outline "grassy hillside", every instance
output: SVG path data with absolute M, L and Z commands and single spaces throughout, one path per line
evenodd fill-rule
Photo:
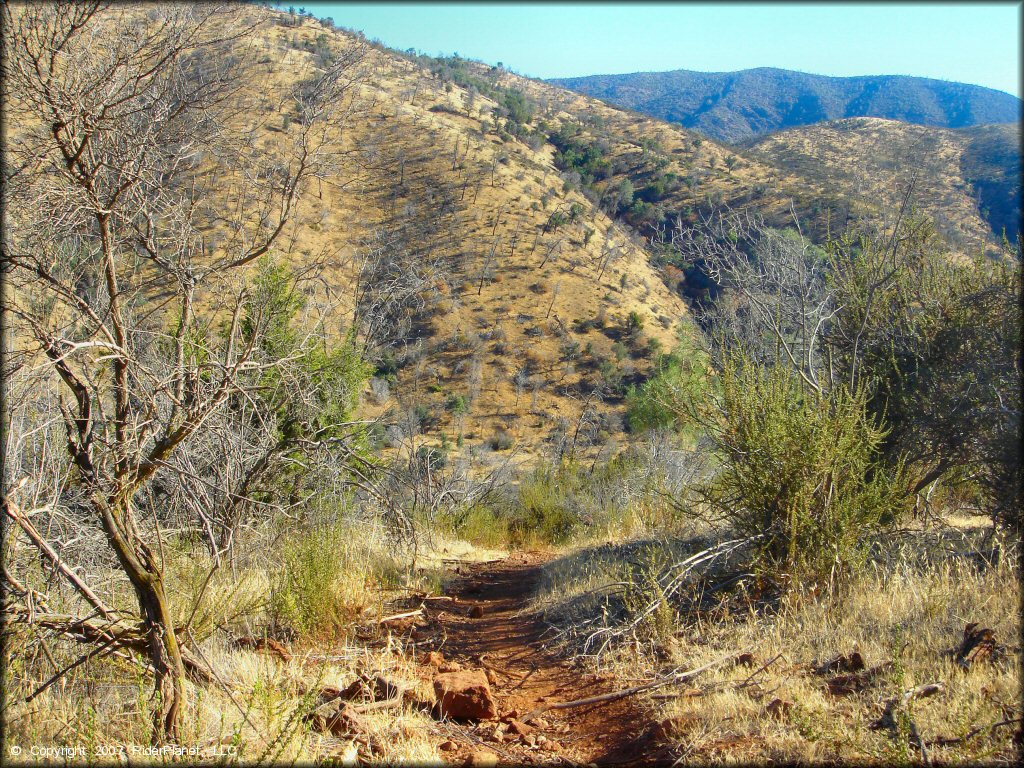
M 849 117 L 878 117 L 928 126 L 955 128 L 991 123 L 1013 122 L 1020 119 L 1021 101 L 1012 95 L 984 87 L 924 78 L 900 76 L 829 77 L 772 68 L 759 68 L 735 72 L 709 73 L 684 70 L 555 79 L 551 82 L 611 103 L 691 128 L 716 139 L 732 142 L 786 128 Z
M 352 35 L 328 31 L 319 22 L 275 15 L 263 39 L 267 50 L 260 63 L 266 111 L 300 74 L 356 47 L 366 47 L 345 141 L 347 150 L 337 170 L 311 198 L 292 235 L 294 259 L 326 251 L 338 254 L 335 279 L 348 312 L 339 320 L 345 326 L 358 308 L 357 286 L 401 274 L 403 289 L 391 297 L 386 318 L 367 333 L 368 353 L 377 370 L 367 402 L 371 414 L 383 415 L 392 437 L 489 453 L 519 447 L 526 456 L 557 447 L 581 420 L 586 423 L 576 447 L 585 452 L 602 450 L 613 436 L 624 432 L 622 399 L 628 385 L 644 377 L 659 349 L 670 348 L 687 311 L 683 300 L 661 280 L 640 240 L 559 176 L 550 145 L 513 137 L 504 129 L 510 91 L 489 89 L 483 80 L 473 94 L 388 51 L 374 48 Z M 267 133 L 295 131 L 295 118 L 282 110 L 268 118 Z
M 744 144 L 750 155 L 785 169 L 802 179 L 821 201 L 836 197 L 837 193 L 863 210 L 895 210 L 902 190 L 914 183 L 912 203 L 928 214 L 947 241 L 965 252 L 992 247 L 991 232 L 995 230 L 989 211 L 979 209 L 976 185 L 968 175 L 967 168 L 975 168 L 978 179 L 983 175 L 993 196 L 1007 193 L 994 191 L 1006 183 L 1004 175 L 1011 166 L 1013 150 L 994 155 L 988 165 L 968 159 L 969 132 L 924 127 L 879 118 L 853 118 L 783 131 Z M 1003 136 L 1002 126 L 995 135 Z M 1005 126 L 1011 133 L 1015 126 Z

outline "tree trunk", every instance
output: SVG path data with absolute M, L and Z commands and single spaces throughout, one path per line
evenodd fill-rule
M 153 714 L 153 743 L 157 745 L 169 742 L 177 742 L 180 738 L 180 729 L 185 703 L 185 672 L 172 618 L 167 604 L 162 575 L 157 572 L 144 584 L 134 584 L 149 641 L 150 662 L 155 672 L 155 704 Z
M 155 678 L 152 743 L 156 745 L 178 742 L 185 703 L 185 671 L 172 617 L 167 603 L 162 569 L 152 551 L 138 535 L 131 514 L 130 502 L 126 500 L 131 494 L 123 491 L 105 499 L 95 494 L 93 503 L 99 513 L 109 542 L 132 585 L 139 602 L 141 619 L 149 642 L 149 655 Z

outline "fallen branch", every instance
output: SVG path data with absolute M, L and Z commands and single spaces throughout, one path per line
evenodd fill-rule
M 524 723 L 528 723 L 542 713 L 552 710 L 566 709 L 595 704 L 609 703 L 629 696 L 681 682 L 722 664 L 738 656 L 742 652 L 734 652 L 695 669 L 680 673 L 676 673 L 665 678 L 615 692 L 566 702 L 544 704 L 528 713 L 520 719 Z
M 122 619 L 108 621 L 101 623 L 91 619 L 62 614 L 31 612 L 17 605 L 7 605 L 6 612 L 13 620 L 36 625 L 68 637 L 80 643 L 99 643 L 105 645 L 117 644 L 113 650 L 126 648 L 142 653 L 148 652 L 149 640 L 139 625 Z M 194 681 L 205 684 L 213 683 L 215 678 L 184 644 L 179 645 L 185 670 Z M 88 660 L 88 656 L 81 661 Z
M 75 588 L 104 618 L 111 619 L 114 612 L 107 608 L 94 592 L 66 565 L 55 550 L 42 537 L 25 517 L 19 511 L 16 504 L 6 497 L 2 504 L 4 512 L 16 523 L 20 526 L 35 546 L 52 562 L 54 566 Z
M 425 612 L 422 605 L 420 608 L 412 611 L 397 614 L 381 618 L 378 623 L 381 624 L 421 615 Z
M 961 737 L 950 737 L 934 739 L 926 743 L 929 746 L 948 746 L 963 743 L 977 735 L 998 728 L 1020 723 L 1024 722 L 1024 718 L 1019 717 L 1002 720 L 992 724 L 973 728 Z
M 873 730 L 896 727 L 896 712 L 906 708 L 909 703 L 917 699 L 930 697 L 944 690 L 944 683 L 938 682 L 922 685 L 907 691 L 901 696 L 892 698 L 886 702 L 885 709 L 881 717 L 868 727 Z

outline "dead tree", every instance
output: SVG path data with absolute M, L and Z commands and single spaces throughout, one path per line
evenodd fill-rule
M 275 307 L 258 305 L 241 278 L 247 267 L 271 252 L 293 216 L 308 181 L 318 175 L 339 124 L 329 112 L 341 103 L 357 69 L 358 51 L 307 79 L 290 96 L 299 115 L 272 163 L 255 142 L 260 119 L 237 99 L 246 80 L 245 40 L 254 32 L 256 16 L 244 8 L 179 5 L 141 8 L 91 2 L 4 6 L 5 96 L 14 120 L 8 127 L 6 179 L 8 208 L 2 262 L 9 285 L 3 309 L 14 335 L 27 342 L 25 376 L 39 372 L 34 387 L 58 392 L 57 412 L 72 470 L 61 484 L 72 487 L 133 587 L 155 685 L 154 741 L 178 739 L 185 701 L 183 652 L 168 604 L 159 533 L 139 512 L 155 482 L 172 474 L 173 460 L 238 397 L 251 397 L 259 374 L 296 358 L 301 352 L 264 344 Z M 3 502 L 9 507 L 18 491 L 7 484 Z

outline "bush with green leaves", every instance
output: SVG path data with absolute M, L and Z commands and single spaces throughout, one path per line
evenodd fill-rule
M 906 499 L 902 465 L 891 466 L 881 460 L 880 447 L 887 431 L 867 413 L 865 392 L 836 388 L 829 397 L 817 393 L 786 368 L 754 365 L 739 357 L 729 358 L 720 376 L 721 394 L 696 407 L 704 412 L 704 420 L 722 468 L 702 489 L 702 496 L 719 515 L 744 536 L 758 536 L 759 566 L 769 573 L 804 574 L 830 580 L 860 565 L 871 536 L 898 519 Z
M 375 562 L 366 553 L 354 551 L 353 531 L 340 524 L 332 524 L 295 532 L 285 540 L 282 553 L 282 564 L 271 585 L 269 607 L 272 630 L 277 634 L 307 640 L 332 638 L 346 634 L 372 598 L 366 584 L 375 579 L 381 584 L 396 583 L 398 576 L 393 563 Z
M 654 374 L 638 386 L 631 386 L 626 394 L 627 424 L 630 432 L 639 433 L 666 428 L 679 431 L 686 427 L 687 421 L 679 417 L 685 402 L 692 402 L 703 395 L 708 383 L 709 358 L 708 353 L 690 340 L 684 338 L 673 352 L 659 357 L 654 367 Z
M 867 409 L 892 427 L 883 447 L 890 460 L 904 459 L 914 471 L 914 493 L 941 479 L 957 485 L 968 476 L 982 493 L 982 507 L 1007 526 L 1020 529 L 1021 487 L 1021 256 L 1007 248 L 1001 260 L 952 258 L 945 252 L 929 224 L 923 220 L 912 227 L 905 241 L 887 252 L 867 239 L 839 243 L 832 255 L 832 286 L 841 309 L 826 337 L 842 378 L 861 384 L 870 393 Z

